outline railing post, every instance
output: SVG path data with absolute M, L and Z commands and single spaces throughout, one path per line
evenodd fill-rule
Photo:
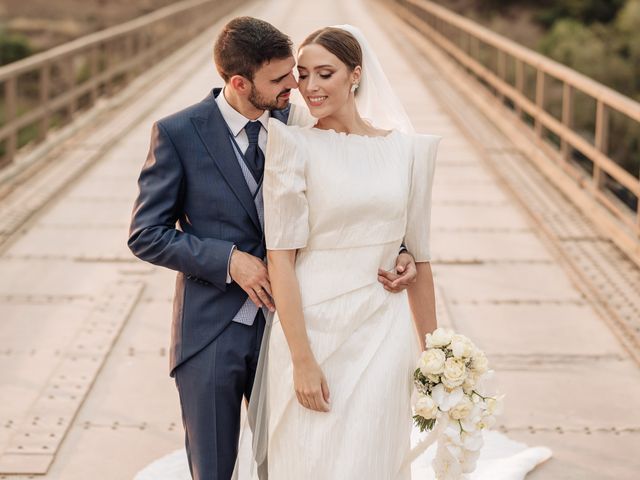
M 104 59 L 105 67 L 104 71 L 105 75 L 105 79 L 104 83 L 105 87 L 104 91 L 107 97 L 112 96 L 114 90 L 113 79 L 112 67 L 113 61 L 113 39 L 108 40 L 110 41 L 105 41 L 104 46 Z
M 506 57 L 504 51 L 497 49 L 497 72 L 499 79 L 505 81 L 506 79 Z M 504 101 L 504 95 L 500 89 L 498 89 L 498 96 L 501 103 Z
M 515 85 L 516 89 L 520 94 L 524 94 L 524 65 L 521 59 L 515 59 Z M 522 113 L 522 109 L 520 105 L 520 102 L 516 102 L 515 109 L 519 118 L 520 118 Z
M 66 57 L 68 58 L 62 60 L 62 64 L 64 69 L 65 76 L 67 81 L 67 86 L 68 90 L 71 94 L 71 97 L 67 106 L 67 116 L 70 122 L 72 120 L 76 110 L 76 106 L 77 100 L 75 96 L 76 85 L 76 81 L 74 68 L 73 61 L 73 56 Z
M 470 33 L 466 32 L 462 32 L 462 36 L 463 40 L 462 45 L 462 49 L 469 57 L 470 53 L 470 41 L 471 37 Z
M 572 129 L 573 127 L 573 123 L 574 89 L 569 83 L 565 82 L 563 83 L 562 106 L 562 122 L 567 128 Z M 568 162 L 573 152 L 573 149 L 562 134 L 561 139 L 561 157 L 564 162 Z
M 38 124 L 38 139 L 43 140 L 46 138 L 49 127 L 50 119 L 49 102 L 50 88 L 51 82 L 50 80 L 51 64 L 47 62 L 43 64 L 40 70 L 39 87 L 39 99 L 40 105 L 44 108 L 44 112 Z
M 640 253 L 640 198 L 638 198 L 636 204 L 636 235 L 639 242 L 638 245 L 639 252 L 637 253 Z M 640 174 L 639 177 L 640 179 Z
M 544 112 L 545 94 L 545 76 L 544 72 L 540 67 L 536 67 L 536 90 L 535 99 L 536 105 L 535 128 L 536 135 L 541 138 L 543 131 L 543 125 L 540 118 Z
M 594 146 L 601 152 L 607 155 L 608 149 L 609 119 L 609 112 L 607 107 L 601 98 L 597 100 L 596 116 L 595 139 Z M 601 189 L 604 184 L 606 179 L 603 173 L 598 159 L 594 157 L 593 181 L 595 189 L 597 190 Z
M 472 49 L 471 56 L 479 63 L 481 63 L 480 58 L 480 48 L 479 39 L 473 35 L 471 45 L 472 43 Z
M 89 64 L 90 76 L 89 80 L 92 84 L 90 92 L 90 105 L 93 106 L 97 101 L 99 94 L 99 89 L 100 85 L 96 80 L 99 73 L 99 44 L 94 44 L 91 48 L 89 54 Z
M 133 57 L 133 52 L 134 48 L 133 38 L 134 38 L 132 33 L 128 33 L 124 40 L 124 60 L 125 62 L 129 60 Z M 127 68 L 124 73 L 124 85 L 128 85 L 133 77 L 133 72 L 135 68 L 135 64 L 133 64 Z
M 6 79 L 4 86 L 5 94 L 5 125 L 11 125 L 15 120 L 17 112 L 17 76 L 11 76 Z M 5 155 L 2 163 L 5 165 L 13 161 L 17 148 L 18 133 L 17 129 L 12 128 L 6 139 L 6 144 Z

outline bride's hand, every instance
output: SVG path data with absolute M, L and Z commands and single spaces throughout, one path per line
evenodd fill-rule
M 296 362 L 293 369 L 294 387 L 299 403 L 306 408 L 316 411 L 323 412 L 330 412 L 330 395 L 328 385 L 325 377 L 320 367 L 314 359 Z

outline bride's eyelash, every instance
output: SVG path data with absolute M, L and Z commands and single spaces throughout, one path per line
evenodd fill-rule
M 320 77 L 324 79 L 329 79 L 333 74 L 331 73 L 329 74 L 320 74 Z M 308 77 L 308 74 L 300 74 L 299 73 L 298 78 L 303 80 L 304 79 Z

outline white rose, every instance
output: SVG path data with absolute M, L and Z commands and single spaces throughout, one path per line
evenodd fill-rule
M 443 347 L 449 344 L 453 336 L 454 335 L 452 331 L 444 328 L 438 328 L 432 332 L 426 335 L 426 345 L 428 348 L 439 347 Z
M 438 411 L 438 407 L 434 401 L 430 396 L 426 395 L 421 395 L 416 403 L 415 408 L 415 413 L 420 416 L 426 419 L 432 419 L 436 417 Z
M 460 386 L 464 383 L 466 376 L 466 367 L 464 361 L 451 357 L 446 360 L 442 379 L 442 383 L 448 388 L 454 388 Z
M 419 367 L 423 375 L 436 374 L 443 373 L 446 357 L 443 351 L 439 349 L 429 349 L 420 356 Z
M 486 373 L 488 370 L 489 365 L 488 360 L 484 352 L 477 350 L 474 354 L 472 358 L 471 368 L 479 375 Z
M 456 420 L 460 420 L 466 418 L 470 413 L 474 405 L 472 401 L 466 395 L 449 411 L 449 415 Z
M 467 377 L 466 377 L 462 386 L 465 393 L 470 394 L 473 390 L 476 384 L 477 379 L 475 375 L 474 376 L 471 372 L 467 372 Z
M 473 344 L 465 335 L 455 334 L 452 338 L 450 347 L 455 358 L 460 358 L 464 357 L 467 358 L 471 357 L 474 352 L 475 348 Z

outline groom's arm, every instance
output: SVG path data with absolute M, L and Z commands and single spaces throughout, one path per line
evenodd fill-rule
M 129 248 L 136 257 L 151 263 L 181 272 L 201 283 L 208 282 L 222 290 L 226 289 L 229 257 L 233 248 L 233 243 L 211 238 L 201 238 L 178 230 L 175 225 L 182 213 L 184 173 L 180 157 L 169 135 L 160 123 L 155 123 L 153 127 L 149 152 L 138 180 L 139 194 L 134 205 L 131 222 L 128 243 Z

